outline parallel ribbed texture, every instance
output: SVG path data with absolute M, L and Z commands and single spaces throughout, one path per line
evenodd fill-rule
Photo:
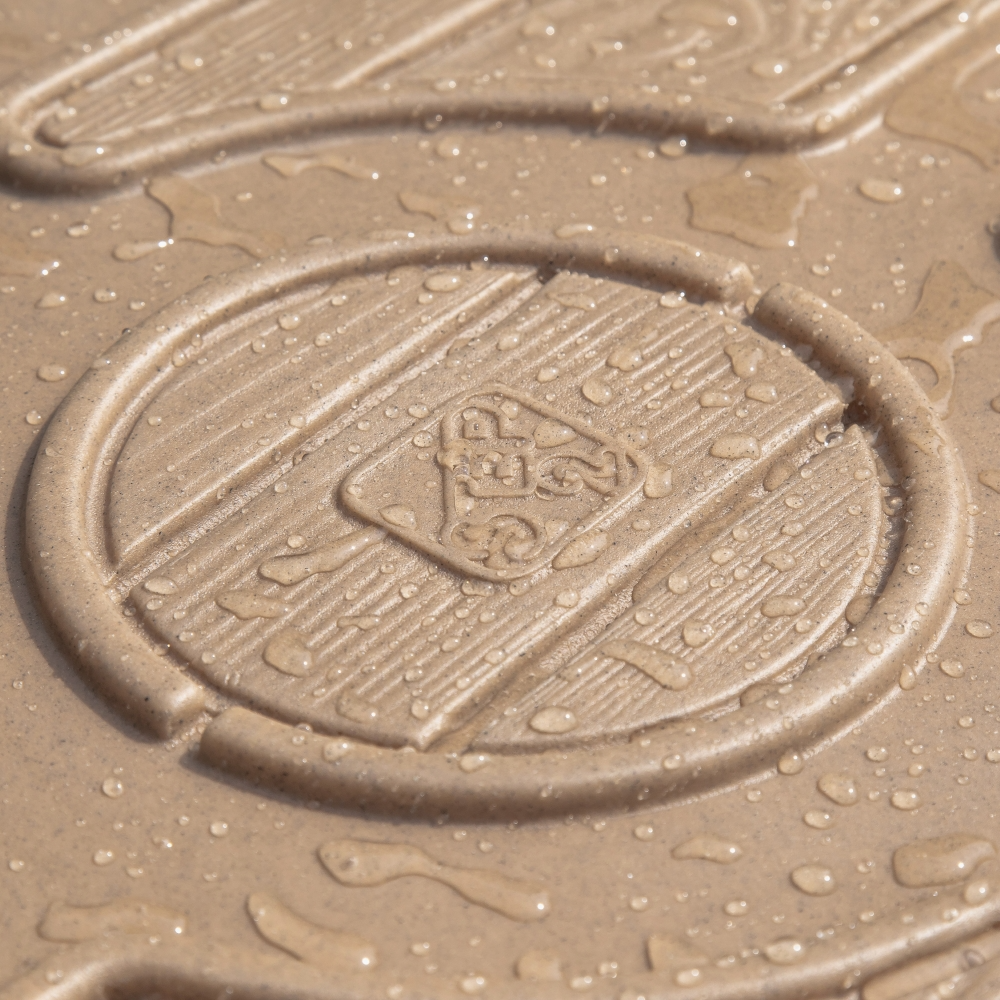
M 897 0 L 867 3 L 861 15 L 854 6 L 792 0 L 777 6 L 746 0 L 729 9 L 692 2 L 664 6 L 661 0 L 584 0 L 569 5 L 562 0 L 534 5 L 482 0 L 457 5 L 447 0 L 392 0 L 373 8 L 366 4 L 324 4 L 309 0 L 256 0 L 192 30 L 159 52 L 151 52 L 72 95 L 73 114 L 57 113 L 44 122 L 41 132 L 53 144 L 115 141 L 263 101 L 261 115 L 285 106 L 272 101 L 283 95 L 290 105 L 301 92 L 335 91 L 381 78 L 397 86 L 473 88 L 484 94 L 511 84 L 543 86 L 551 80 L 589 89 L 628 84 L 656 92 L 703 93 L 720 100 L 733 99 L 767 105 L 808 97 L 847 66 L 894 41 L 909 27 L 945 4 L 946 0 L 900 5 Z
M 434 298 L 469 298 L 475 289 L 502 288 L 506 295 L 454 330 L 415 362 L 353 391 L 348 416 L 317 424 L 308 454 L 274 488 L 268 488 L 153 574 L 176 582 L 175 594 L 155 595 L 137 587 L 134 596 L 150 627 L 219 688 L 282 717 L 393 744 L 429 745 L 481 709 L 513 678 L 541 663 L 555 641 L 587 621 L 609 622 L 620 612 L 632 583 L 663 551 L 686 535 L 685 520 L 700 521 L 733 497 L 742 477 L 762 476 L 762 462 L 719 459 L 708 453 L 713 440 L 725 433 L 753 433 L 765 457 L 780 449 L 819 450 L 810 432 L 815 423 L 835 420 L 842 406 L 818 377 L 793 356 L 712 307 L 664 308 L 655 292 L 622 283 L 563 272 L 542 287 L 503 271 L 453 270 L 465 283 Z M 584 489 L 580 495 L 581 516 L 600 525 L 611 541 L 596 563 L 555 571 L 550 566 L 534 575 L 526 592 L 474 583 L 483 594 L 462 593 L 470 582 L 389 535 L 341 568 L 285 588 L 257 574 L 263 560 L 321 547 L 365 526 L 342 512 L 336 496 L 352 472 L 394 441 L 407 442 L 422 430 L 433 436 L 449 401 L 497 381 L 615 438 L 645 434 L 649 440 L 638 448 L 649 462 L 665 462 L 674 468 L 674 491 L 665 498 L 647 499 L 639 481 L 608 500 Z M 337 309 L 340 316 L 364 315 L 338 341 L 355 372 L 383 341 L 370 342 L 379 312 L 389 324 L 392 316 L 369 290 Z M 424 449 L 410 482 L 391 483 L 383 503 L 441 504 L 443 486 L 434 443 Z M 314 667 L 306 678 L 289 677 L 265 663 L 261 655 L 270 637 L 289 627 L 298 631 L 312 653 Z M 747 399 L 723 346 L 747 338 L 762 350 L 759 377 L 778 388 L 773 404 Z M 236 588 L 280 599 L 294 608 L 286 617 L 242 622 L 214 605 L 214 594 Z M 420 290 L 419 274 L 390 291 L 395 310 L 410 310 Z M 642 345 L 641 363 L 629 372 L 608 365 L 617 348 Z M 378 711 L 364 723 L 336 709 L 344 693 Z M 612 387 L 610 403 L 596 406 L 580 389 L 592 377 Z M 732 406 L 705 409 L 698 398 L 704 390 L 731 393 Z M 253 393 L 261 410 L 273 407 L 262 379 Z M 573 609 L 553 603 L 567 589 L 580 595 Z M 641 703 L 635 717 L 646 720 L 661 710 Z M 366 631 L 343 618 L 378 618 Z M 609 701 L 616 726 L 623 725 L 623 709 Z M 211 368 L 230 348 L 207 351 Z M 305 541 L 300 549 L 285 545 L 298 534 Z M 333 392 L 336 384 L 324 374 L 325 391 Z M 481 317 L 505 317 L 491 326 Z M 649 528 L 632 527 L 645 516 Z
M 653 572 L 662 577 L 649 594 L 602 633 L 598 642 L 570 659 L 562 668 L 510 701 L 512 711 L 475 744 L 480 749 L 500 750 L 534 744 L 542 747 L 558 740 L 531 730 L 530 719 L 542 707 L 557 706 L 571 710 L 580 722 L 563 740 L 598 740 L 623 737 L 643 727 L 705 711 L 738 696 L 747 685 L 801 670 L 810 652 L 833 645 L 845 632 L 844 610 L 851 597 L 865 589 L 864 578 L 872 569 L 885 519 L 880 511 L 883 491 L 876 478 L 872 453 L 858 432 L 852 432 L 850 441 L 805 465 L 809 478 L 796 475 L 771 494 L 758 488 L 747 502 L 665 558 Z M 632 640 L 659 649 L 687 665 L 694 679 L 685 690 L 669 691 L 634 666 L 600 653 L 598 647 L 614 640 Z M 796 597 L 805 604 L 801 613 L 771 619 L 761 614 L 762 603 L 774 596 Z M 681 635 L 688 622 L 707 622 L 715 634 L 699 649 L 686 645 Z M 795 566 L 782 570 L 764 560 L 775 551 L 792 558 Z M 674 594 L 667 586 L 667 573 L 685 577 L 689 590 Z M 798 535 L 782 534 L 783 525 L 801 525 Z M 746 530 L 745 540 L 736 540 L 732 528 Z M 712 559 L 713 552 L 730 558 L 720 565 Z M 785 500 L 803 500 L 802 507 L 789 507 Z

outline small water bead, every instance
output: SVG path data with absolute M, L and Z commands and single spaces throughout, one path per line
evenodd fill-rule
M 65 366 L 57 364 L 49 364 L 38 367 L 37 376 L 40 380 L 48 382 L 57 382 L 67 377 L 68 371 Z
M 667 582 L 667 588 L 671 593 L 679 596 L 687 593 L 690 588 L 690 581 L 686 574 L 679 572 L 675 572 L 669 575 Z
M 26 867 L 26 863 L 20 859 L 11 859 L 8 863 L 8 867 L 11 872 L 18 873 L 24 871 Z
M 543 367 L 537 372 L 536 376 L 537 382 L 544 384 L 555 380 L 559 374 L 559 369 L 554 367 Z
M 212 836 L 217 838 L 221 838 L 227 835 L 229 831 L 228 823 L 224 821 L 215 821 L 210 824 L 209 830 Z
M 114 852 L 109 849 L 101 849 L 96 851 L 93 857 L 93 863 L 98 866 L 103 867 L 112 863 L 115 857 Z
M 976 638 L 990 638 L 994 632 L 991 624 L 984 620 L 972 620 L 966 624 L 965 629 L 968 634 Z
M 790 877 L 792 882 L 800 891 L 813 896 L 823 896 L 831 894 L 836 888 L 836 883 L 830 870 L 820 865 L 812 864 L 806 864 L 793 870 Z
M 961 589 L 956 589 L 953 593 L 953 599 L 956 604 L 964 606 L 970 604 L 972 600 L 972 596 L 967 590 Z
M 858 790 L 854 778 L 845 774 L 829 773 L 820 777 L 817 783 L 818 790 L 837 805 L 848 806 L 855 804 L 858 800 Z
M 703 646 L 711 639 L 714 634 L 714 628 L 708 623 L 695 620 L 690 620 L 683 625 L 682 634 L 682 638 L 685 644 L 692 648 L 699 648 Z
M 942 659 L 939 664 L 940 670 L 948 676 L 954 678 L 959 678 L 964 676 L 965 670 L 964 666 L 960 661 L 953 659 Z
M 482 975 L 468 975 L 459 980 L 458 985 L 462 992 L 468 995 L 476 995 L 484 991 L 487 985 L 487 980 Z
M 745 916 L 749 910 L 748 903 L 744 900 L 731 900 L 724 905 L 724 911 L 731 916 Z
M 964 716 L 958 719 L 958 725 L 962 728 L 971 728 L 974 724 L 974 719 L 970 716 Z
M 787 751 L 780 759 L 777 766 L 778 770 L 781 774 L 790 776 L 800 773 L 803 769 L 805 765 L 804 759 L 800 753 L 796 751 Z
M 904 197 L 905 193 L 903 186 L 898 181 L 875 178 L 867 178 L 860 183 L 859 190 L 864 196 L 874 201 L 887 204 L 898 202 Z
M 634 837 L 641 841 L 647 842 L 652 840 L 655 832 L 653 826 L 650 824 L 641 824 L 633 830 Z
M 868 759 L 874 762 L 881 762 L 887 760 L 889 756 L 888 750 L 883 746 L 872 746 L 865 752 Z
M 991 749 L 985 754 L 987 761 L 992 763 L 996 763 L 1000 762 L 1000 749 Z
M 646 608 L 639 608 L 634 614 L 634 620 L 641 625 L 647 625 L 651 624 L 657 620 L 656 614 L 652 611 Z
M 977 905 L 987 900 L 992 895 L 992 887 L 989 881 L 982 879 L 978 879 L 969 883 L 963 890 L 963 900 L 969 905 Z
M 103 782 L 101 787 L 103 794 L 110 798 L 118 798 L 122 796 L 124 792 L 124 785 L 118 778 L 108 777 Z
M 801 942 L 793 938 L 782 938 L 768 945 L 764 950 L 767 959 L 774 964 L 781 965 L 790 965 L 798 962 L 805 956 L 805 947 Z
M 531 718 L 529 724 L 531 728 L 540 733 L 547 734 L 562 734 L 577 728 L 578 721 L 573 712 L 568 709 L 556 706 L 551 706 L 542 709 Z
M 827 830 L 835 825 L 835 819 L 831 813 L 821 810 L 809 810 L 804 814 L 803 819 L 805 824 L 815 829 Z
M 460 274 L 454 273 L 442 273 L 429 276 L 424 282 L 424 286 L 430 291 L 435 292 L 443 292 L 452 291 L 458 288 L 462 283 L 462 278 Z
M 24 420 L 31 426 L 36 426 L 43 422 L 43 416 L 36 410 L 32 410 L 27 413 Z
M 746 800 L 752 803 L 756 803 L 762 800 L 763 796 L 763 792 L 759 789 L 750 789 L 746 794 Z
M 41 309 L 51 309 L 63 306 L 67 301 L 67 297 L 61 293 L 55 292 L 48 292 L 35 302 L 35 307 Z
M 579 594 L 574 590 L 567 590 L 558 593 L 554 599 L 554 604 L 559 607 L 569 609 L 577 606 L 579 602 Z
M 904 811 L 909 811 L 917 809 L 921 804 L 921 800 L 918 792 L 914 790 L 898 790 L 892 793 L 890 800 L 891 804 L 897 809 Z

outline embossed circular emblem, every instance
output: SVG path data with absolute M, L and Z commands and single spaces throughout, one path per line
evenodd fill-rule
M 569 226 L 551 235 L 518 231 L 322 247 L 209 282 L 126 336 L 79 382 L 51 423 L 32 474 L 26 538 L 41 601 L 92 682 L 135 721 L 163 737 L 211 712 L 200 753 L 219 767 L 308 796 L 369 809 L 485 817 L 629 806 L 691 794 L 774 768 L 783 754 L 812 755 L 897 686 L 908 687 L 950 613 L 944 600 L 965 568 L 965 480 L 941 423 L 904 368 L 859 327 L 812 294 L 780 284 L 744 309 L 751 282 L 746 266 L 669 241 Z

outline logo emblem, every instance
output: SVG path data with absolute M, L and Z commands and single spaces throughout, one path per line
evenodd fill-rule
M 352 475 L 340 494 L 345 507 L 463 573 L 499 583 L 530 575 L 554 559 L 560 565 L 559 551 L 568 545 L 571 527 L 578 531 L 592 529 L 642 485 L 646 464 L 643 457 L 610 436 L 506 386 L 497 385 L 449 402 L 438 419 L 394 442 L 386 453 L 377 455 Z M 430 455 L 440 478 L 440 486 L 426 481 Z M 418 514 L 409 498 L 414 492 L 428 494 Z M 368 496 L 380 497 L 377 508 L 364 500 Z M 595 514 L 591 505 L 601 501 Z M 562 563 L 573 558 L 563 554 Z

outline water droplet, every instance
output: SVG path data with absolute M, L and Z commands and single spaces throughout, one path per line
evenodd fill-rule
M 898 790 L 892 793 L 890 800 L 891 804 L 896 808 L 905 811 L 909 811 L 918 808 L 921 804 L 921 800 L 919 794 L 914 790 Z
M 858 792 L 856 783 L 853 777 L 840 773 L 827 773 L 819 778 L 817 785 L 818 790 L 832 801 L 841 806 L 849 806 L 855 804 L 858 800 Z
M 724 351 L 730 359 L 733 371 L 740 378 L 748 379 L 756 375 L 765 357 L 762 349 L 749 340 L 727 343 L 724 347 Z
M 835 825 L 835 821 L 833 815 L 823 810 L 809 810 L 804 814 L 803 819 L 805 824 L 815 829 L 828 829 Z
M 673 848 L 671 853 L 674 858 L 681 860 L 706 860 L 725 865 L 733 864 L 742 856 L 743 852 L 739 846 L 727 840 L 718 837 L 712 834 L 699 834 Z
M 776 595 L 766 599 L 761 606 L 761 613 L 768 618 L 787 617 L 799 614 L 805 610 L 805 604 L 802 599 L 783 595 Z
M 682 690 L 691 684 L 692 675 L 688 665 L 672 656 L 644 643 L 627 640 L 612 640 L 601 645 L 601 652 L 638 668 L 662 686 L 672 690 Z
M 335 840 L 323 845 L 319 852 L 322 863 L 331 876 L 345 886 L 378 886 L 401 877 L 418 876 L 432 879 L 450 887 L 470 902 L 492 909 L 514 920 L 526 922 L 542 920 L 551 910 L 548 893 L 539 885 L 510 878 L 496 871 L 456 869 L 436 861 L 419 848 L 402 843 L 382 843 L 354 840 Z
M 588 400 L 596 405 L 604 406 L 611 402 L 614 397 L 614 393 L 610 386 L 595 375 L 584 381 L 581 387 L 582 393 Z
M 48 292 L 35 302 L 36 308 L 43 309 L 48 309 L 57 308 L 65 304 L 67 300 L 66 296 L 57 292 Z
M 893 869 L 897 880 L 904 886 L 918 888 L 952 884 L 966 880 L 983 862 L 996 856 L 995 846 L 984 838 L 965 833 L 958 833 L 931 839 L 914 841 L 899 848 L 893 853 Z M 898 808 L 916 808 L 909 804 Z
M 262 655 L 265 662 L 281 672 L 294 677 L 305 677 L 313 667 L 312 653 L 305 644 L 304 637 L 294 630 L 282 630 L 270 639 L 265 647 Z
M 574 590 L 566 590 L 558 593 L 554 599 L 554 603 L 556 606 L 568 609 L 576 607 L 579 602 L 579 594 Z
M 258 101 L 258 105 L 261 110 L 272 112 L 280 110 L 288 106 L 289 102 L 289 98 L 287 94 L 281 94 L 273 93 L 262 96 Z
M 542 709 L 531 718 L 529 724 L 536 732 L 547 734 L 560 734 L 568 732 L 577 727 L 578 721 L 573 712 L 565 708 L 555 706 L 551 706 Z
M 318 970 L 338 976 L 371 970 L 377 963 L 376 949 L 369 942 L 353 934 L 332 930 L 303 919 L 284 906 L 280 901 L 265 893 L 254 893 L 247 898 L 247 910 L 261 936 L 268 941 Z
M 755 459 L 760 457 L 760 447 L 756 438 L 750 435 L 742 434 L 722 434 L 714 441 L 711 447 L 711 455 L 718 458 L 733 460 L 750 458 Z
M 794 775 L 800 773 L 804 767 L 804 759 L 800 753 L 796 751 L 787 751 L 780 759 L 778 763 L 778 769 L 781 774 L 788 775 Z
M 577 436 L 576 432 L 570 427 L 555 419 L 549 418 L 540 422 L 535 428 L 532 435 L 536 445 L 540 448 L 550 448 L 559 446 L 574 440 Z
M 108 849 L 102 849 L 95 852 L 93 856 L 93 862 L 95 865 L 103 867 L 108 865 L 113 862 L 115 856 L 113 851 Z
M 860 183 L 859 189 L 862 194 L 871 200 L 882 203 L 893 203 L 901 200 L 905 193 L 902 185 L 898 181 L 875 178 L 867 178 Z
M 688 146 L 688 140 L 683 136 L 673 136 L 659 145 L 659 149 L 660 153 L 669 158 L 674 159 L 681 157 L 687 152 Z
M 988 638 L 992 636 L 993 632 L 992 626 L 989 622 L 982 620 L 972 620 L 966 624 L 965 629 L 968 634 L 977 638 Z
M 445 292 L 452 291 L 460 287 L 462 283 L 462 278 L 460 274 L 452 272 L 431 275 L 424 282 L 424 287 L 433 292 Z
M 677 571 L 669 575 L 667 581 L 667 587 L 671 593 L 679 596 L 687 593 L 690 588 L 690 582 L 688 576 L 684 573 Z
M 942 659 L 939 664 L 940 670 L 948 676 L 954 678 L 959 678 L 963 676 L 965 672 L 965 668 L 960 661 L 953 659 Z
M 536 373 L 536 380 L 540 383 L 547 383 L 556 379 L 559 374 L 559 369 L 554 367 L 543 367 Z
M 177 584 L 171 579 L 164 577 L 152 577 L 145 581 L 143 585 L 143 589 L 150 593 L 163 596 L 172 594 L 177 591 Z
M 36 410 L 32 410 L 27 413 L 24 420 L 30 425 L 35 426 L 43 422 L 43 416 Z
M 830 870 L 820 865 L 812 864 L 807 864 L 794 869 L 791 874 L 791 880 L 796 887 L 806 894 L 814 896 L 827 896 L 836 890 L 836 884 Z
M 552 564 L 555 569 L 565 569 L 578 567 L 594 562 L 610 543 L 610 539 L 607 533 L 598 531 L 584 533 L 572 541 L 557 554 Z
M 247 591 L 227 591 L 216 595 L 215 600 L 218 606 L 230 612 L 242 620 L 248 620 L 256 618 L 266 618 L 271 619 L 279 617 L 291 611 L 291 606 L 272 598 L 264 597 Z
M 38 378 L 47 382 L 57 382 L 67 377 L 68 371 L 65 366 L 57 364 L 49 364 L 38 367 L 37 374 Z
M 623 345 L 614 349 L 607 359 L 607 365 L 622 371 L 632 371 L 641 366 L 644 360 L 640 348 Z
M 882 746 L 872 746 L 865 752 L 868 759 L 874 762 L 881 762 L 887 760 L 889 756 L 888 750 Z
M 969 883 L 963 890 L 963 899 L 969 905 L 977 905 L 986 901 L 992 894 L 992 887 L 990 882 L 985 879 L 978 879 Z
M 644 823 L 634 828 L 633 833 L 637 840 L 648 842 L 653 839 L 655 832 L 653 826 L 647 823 Z
M 481 769 L 489 764 L 491 759 L 489 755 L 482 753 L 473 752 L 462 755 L 459 759 L 459 767 L 465 773 L 472 773 Z
M 112 777 L 108 777 L 103 782 L 101 787 L 103 794 L 110 798 L 117 798 L 122 796 L 124 792 L 124 785 L 118 778 Z
M 699 648 L 703 646 L 711 639 L 714 634 L 714 628 L 709 624 L 705 622 L 696 620 L 690 620 L 684 624 L 682 631 L 682 637 L 685 644 L 692 648 Z
M 648 468 L 643 488 L 643 492 L 646 497 L 652 499 L 660 499 L 672 493 L 672 467 L 659 463 L 653 463 Z
M 764 950 L 768 960 L 774 964 L 781 965 L 791 965 L 800 961 L 805 956 L 805 948 L 801 942 L 793 938 L 782 938 L 766 946 Z

